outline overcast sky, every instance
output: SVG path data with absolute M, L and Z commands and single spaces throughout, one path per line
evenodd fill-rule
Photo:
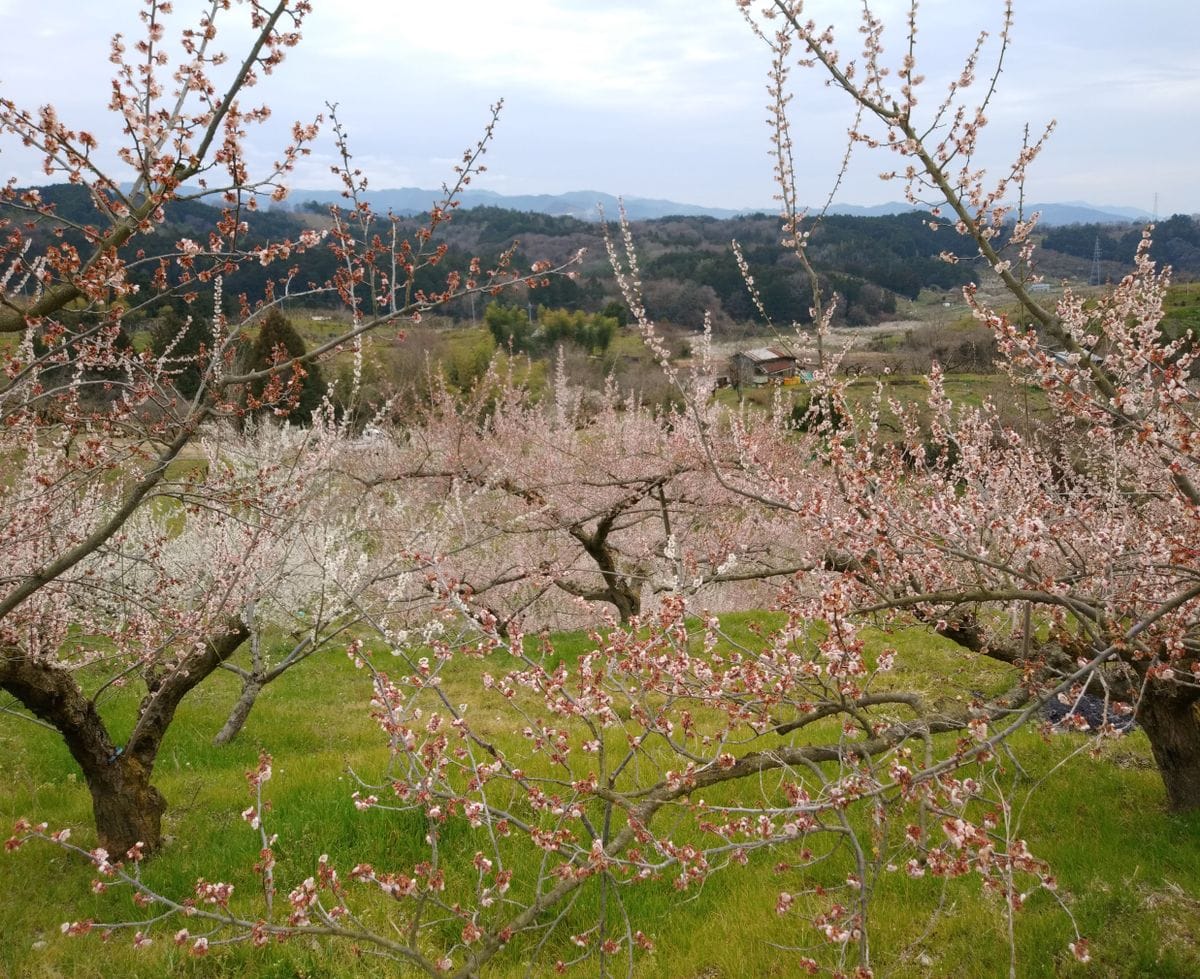
M 323 111 L 325 101 L 338 102 L 356 159 L 375 188 L 441 185 L 461 151 L 479 136 L 492 101 L 507 100 L 485 174 L 475 185 L 507 193 L 554 193 L 582 189 L 724 207 L 768 206 L 773 192 L 765 121 L 767 49 L 750 34 L 731 0 L 315 0 L 302 45 L 255 94 L 272 105 L 279 127 Z M 992 111 L 990 164 L 999 166 L 1018 143 L 1026 121 L 1036 130 L 1055 117 L 1059 126 L 1032 177 L 1027 199 L 1132 206 L 1161 213 L 1200 211 L 1200 0 L 1017 0 L 1013 43 Z M 108 95 L 108 39 L 115 31 L 136 35 L 138 0 L 0 0 L 0 35 L 7 39 L 0 67 L 0 95 L 30 107 L 52 100 L 68 124 L 90 129 L 111 144 L 117 135 L 104 110 Z M 848 107 L 813 76 L 797 71 L 793 110 L 803 200 L 823 200 L 843 149 Z M 935 81 L 954 75 L 977 30 L 1000 28 L 999 0 L 924 0 L 917 58 L 929 81 L 924 104 L 936 104 Z M 899 187 L 877 181 L 886 158 L 860 156 L 837 199 L 865 205 L 899 198 Z M 857 44 L 852 0 L 822 0 L 807 7 L 818 23 L 843 23 L 842 37 Z M 331 187 L 332 144 L 326 137 L 293 182 L 300 187 Z M 0 138 L 0 172 L 30 183 L 46 180 L 8 136 Z M 875 6 L 894 27 L 888 53 L 899 54 L 905 2 L 882 0 Z M 263 131 L 253 141 L 254 154 L 272 160 L 280 140 Z M 177 26 L 204 6 L 199 0 L 175 0 Z

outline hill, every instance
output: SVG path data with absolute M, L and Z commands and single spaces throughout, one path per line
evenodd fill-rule
M 678 216 L 701 216 L 726 219 L 753 213 L 773 213 L 775 208 L 769 205 L 734 209 L 632 196 L 622 198 L 600 191 L 584 190 L 555 194 L 509 195 L 487 190 L 468 189 L 462 196 L 462 209 L 489 207 L 575 218 L 586 221 L 599 221 L 601 209 L 610 220 L 617 215 L 622 202 L 631 220 L 648 220 Z M 1043 225 L 1048 227 L 1081 223 L 1120 223 L 1150 220 L 1149 212 L 1127 207 L 1097 206 L 1081 201 L 1033 204 L 1026 211 L 1041 211 Z M 422 213 L 443 196 L 440 190 L 406 187 L 366 191 L 363 198 L 375 208 L 407 217 Z M 919 209 L 900 201 L 874 205 L 838 203 L 829 208 L 831 214 L 861 217 L 884 217 L 913 212 Z M 294 189 L 289 197 L 294 206 L 303 207 L 311 202 L 323 205 L 340 205 L 344 200 L 339 190 Z
M 812 296 L 794 255 L 780 245 L 779 218 L 763 213 L 728 216 L 678 213 L 670 216 L 634 220 L 633 231 L 642 267 L 646 307 L 653 318 L 687 329 L 700 329 L 707 311 L 714 316 L 717 328 L 760 319 L 729 246 L 733 239 L 740 241 L 767 312 L 777 323 L 807 322 Z M 830 214 L 813 230 L 808 252 L 826 290 L 842 297 L 837 322 L 856 327 L 895 317 L 898 298 L 915 299 L 922 290 L 955 290 L 979 275 L 973 262 L 948 265 L 938 257 L 955 236 L 947 229 L 933 230 L 928 215 L 910 210 L 873 216 Z M 438 292 L 447 269 L 464 268 L 474 255 L 489 263 L 517 243 L 513 261 L 522 269 L 541 259 L 559 265 L 583 250 L 577 277 L 555 277 L 529 296 L 518 290 L 509 300 L 532 308 L 538 305 L 599 312 L 619 294 L 606 257 L 602 226 L 573 214 L 553 214 L 481 204 L 460 208 L 437 230 L 448 251 L 439 267 L 421 270 L 415 288 Z M 1037 265 L 1050 280 L 1089 281 L 1096 240 L 1101 242 L 1103 278 L 1117 278 L 1129 271 L 1142 226 L 1122 218 L 1119 223 L 1091 223 L 1045 228 Z M 252 248 L 280 238 L 295 238 L 307 228 L 332 226 L 331 204 L 306 200 L 298 210 L 276 209 L 240 212 L 246 226 L 241 244 Z M 1200 277 L 1200 223 L 1178 214 L 1158 224 L 1154 253 L 1183 279 Z M 42 217 L 39 235 L 59 234 L 78 247 L 85 245 L 79 227 L 99 222 L 98 214 L 83 188 L 54 184 L 37 190 L 66 226 Z M 167 207 L 165 223 L 139 243 L 148 251 L 172 252 L 178 239 L 196 236 L 217 223 L 218 210 L 204 203 L 180 201 Z M 262 294 L 270 271 L 253 262 L 225 271 L 225 294 L 232 303 L 239 293 Z M 330 249 L 321 246 L 296 255 L 294 283 L 326 281 L 336 265 Z M 460 321 L 478 316 L 480 310 L 464 299 L 441 310 Z M 397 217 L 399 234 L 416 236 L 423 218 L 418 214 Z M 391 203 L 428 201 L 434 192 L 412 191 Z M 23 221 L 29 217 L 10 208 L 0 215 Z M 553 199 L 545 195 L 521 200 L 542 206 Z M 585 191 L 567 203 L 580 212 Z M 660 201 L 647 203 L 660 210 L 679 205 Z M 474 192 L 468 200 L 488 199 L 485 192 Z M 140 273 L 149 287 L 151 270 Z M 151 303 L 179 302 L 169 296 Z M 1092 213 L 1077 208 L 1069 214 Z

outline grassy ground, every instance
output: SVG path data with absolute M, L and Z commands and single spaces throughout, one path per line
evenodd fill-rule
M 944 386 L 947 395 L 959 408 L 976 408 L 988 402 L 995 406 L 1002 422 L 1021 430 L 1045 418 L 1048 410 L 1044 393 L 1027 385 L 1013 385 L 1004 374 L 988 374 L 957 373 L 945 376 Z M 874 401 L 878 387 L 882 387 L 880 426 L 884 440 L 901 437 L 902 429 L 893 403 L 902 410 L 916 410 L 922 425 L 928 425 L 928 378 L 918 374 L 893 374 L 886 376 L 856 378 L 847 387 L 847 399 L 857 417 L 865 419 Z M 740 400 L 762 408 L 770 407 L 777 389 L 763 386 L 745 389 L 740 396 L 732 386 L 718 390 L 715 396 L 719 402 L 733 407 Z M 807 403 L 808 388 L 804 383 L 782 388 L 782 397 L 800 403 Z
M 261 746 L 274 754 L 271 827 L 280 834 L 278 879 L 288 888 L 313 872 L 318 854 L 328 852 L 343 872 L 360 859 L 383 868 L 403 866 L 419 850 L 423 824 L 377 810 L 358 813 L 350 802 L 348 767 L 372 773 L 387 759 L 381 736 L 367 716 L 368 680 L 342 657 L 332 654 L 305 664 L 265 691 L 239 741 L 219 750 L 209 744 L 237 693 L 230 677 L 216 676 L 185 705 L 163 749 L 156 780 L 171 804 L 167 822 L 170 846 L 147 866 L 147 875 L 166 891 L 186 895 L 198 877 L 232 881 L 249 908 L 256 884 L 248 869 L 257 849 L 256 837 L 238 817 L 249 801 L 242 773 L 252 767 Z M 1020 976 L 1196 976 L 1200 970 L 1200 819 L 1171 816 L 1163 811 L 1163 792 L 1140 733 L 1105 747 L 1097 759 L 1075 750 L 1085 743 L 1079 735 L 1044 740 L 1032 731 L 1013 742 L 1019 763 L 1007 766 L 1024 834 L 1035 854 L 1050 861 L 1066 901 L 1092 944 L 1093 962 L 1083 967 L 1069 960 L 1070 924 L 1045 893 L 1036 893 L 1014 922 Z M 0 977 L 211 976 L 243 974 L 255 977 L 397 975 L 396 967 L 337 947 L 298 940 L 259 951 L 232 947 L 196 961 L 174 948 L 166 930 L 149 949 L 134 952 L 126 935 L 104 946 L 97 937 L 67 938 L 58 933 L 62 920 L 130 916 L 129 899 L 90 894 L 91 868 L 46 847 L 29 846 L 0 858 Z M 795 955 L 782 947 L 812 943 L 810 928 L 773 910 L 778 891 L 840 880 L 846 866 L 780 872 L 772 856 L 713 876 L 701 889 L 678 895 L 668 884 L 644 886 L 628 897 L 636 925 L 655 938 L 658 949 L 637 959 L 636 975 L 665 979 L 795 975 Z M 1008 973 L 1008 948 L 1000 906 L 970 877 L 944 884 L 897 874 L 885 877 L 873 904 L 879 976 L 994 976 Z M 0 749 L 5 777 L 0 785 L 0 822 L 24 815 L 77 827 L 76 840 L 90 841 L 88 796 L 56 736 L 11 716 L 0 716 Z M 1001 669 L 967 661 L 945 643 L 915 630 L 888 639 L 899 651 L 895 681 L 935 697 L 955 697 L 962 688 L 1001 689 L 1009 680 Z M 132 693 L 116 696 L 105 706 L 119 741 L 132 703 Z M 469 661 L 446 678 L 451 692 L 472 690 L 480 665 Z M 762 614 L 726 618 L 730 630 L 748 642 Z M 481 718 L 495 737 L 516 740 L 503 716 Z M 583 636 L 567 636 L 559 645 L 568 660 L 588 646 Z M 524 975 L 519 948 L 493 974 Z M 445 840 L 448 852 L 470 852 L 470 839 L 452 834 Z M 386 928 L 386 907 L 368 910 Z M 1040 780 L 1068 755 L 1070 759 L 1043 785 Z
M 1200 283 L 1190 282 L 1170 287 L 1165 302 L 1165 310 L 1162 326 L 1163 333 L 1173 339 L 1186 332 L 1191 333 L 1193 337 L 1200 336 Z

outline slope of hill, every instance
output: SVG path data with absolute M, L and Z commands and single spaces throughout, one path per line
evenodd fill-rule
M 469 189 L 462 194 L 461 208 L 493 207 L 594 221 L 599 219 L 600 207 L 608 217 L 616 217 L 622 200 L 613 195 L 598 191 L 582 190 L 560 194 L 506 195 L 491 191 Z M 627 213 L 632 220 L 644 220 L 672 216 L 704 216 L 727 218 L 743 212 L 658 199 L 627 197 L 623 201 Z M 425 212 L 444 195 L 440 191 L 416 188 L 369 190 L 364 196 L 373 207 L 400 215 L 413 215 Z M 296 203 L 313 201 L 323 204 L 341 204 L 343 199 L 339 191 L 296 189 L 289 198 Z
M 507 195 L 492 191 L 469 189 L 462 196 L 461 208 L 494 207 L 595 221 L 599 219 L 601 209 L 610 219 L 617 214 L 622 199 L 604 192 L 589 190 L 574 191 L 561 194 Z M 1152 216 L 1147 212 L 1125 207 L 1099 207 L 1080 201 L 1031 205 L 1026 211 L 1041 211 L 1043 225 L 1055 226 L 1079 223 L 1123 223 L 1133 220 L 1147 220 Z M 673 216 L 703 216 L 725 219 L 752 213 L 773 214 L 777 208 L 769 205 L 755 208 L 730 209 L 640 197 L 625 197 L 622 201 L 631 220 L 648 220 Z M 400 215 L 414 215 L 427 211 L 443 194 L 438 190 L 414 188 L 367 190 L 364 197 L 373 207 Z M 866 217 L 889 216 L 913 212 L 915 208 L 903 202 L 890 202 L 877 205 L 833 204 L 830 214 Z M 325 205 L 342 203 L 341 191 L 294 189 L 290 197 L 293 206 L 314 202 Z
M 642 265 L 645 304 L 653 318 L 689 329 L 700 329 L 706 312 L 714 314 L 717 327 L 759 319 L 729 245 L 739 239 L 768 312 L 778 323 L 807 322 L 811 303 L 809 284 L 793 255 L 780 245 L 779 218 L 762 213 L 720 218 L 703 214 L 635 219 L 634 234 Z M 953 290 L 980 274 L 974 262 L 947 265 L 938 258 L 953 232 L 930 230 L 928 216 L 911 211 L 875 216 L 829 215 L 814 229 L 808 252 L 827 292 L 840 295 L 839 320 L 847 325 L 863 325 L 894 317 L 898 297 L 916 298 L 923 289 Z M 488 264 L 517 241 L 516 266 L 525 268 L 538 259 L 560 265 L 581 250 L 587 251 L 575 278 L 557 277 L 528 296 L 521 289 L 507 300 L 532 307 L 539 305 L 597 312 L 618 295 L 598 222 L 577 217 L 480 205 L 459 210 L 437 232 L 449 250 L 440 266 L 421 269 L 415 288 L 434 293 L 444 288 L 446 269 L 464 268 L 475 255 Z M 1044 229 L 1037 266 L 1050 279 L 1089 280 L 1096 240 L 1102 244 L 1102 278 L 1117 278 L 1129 271 L 1142 226 L 1123 219 L 1118 223 L 1077 224 Z M 332 224 L 328 203 L 301 200 L 300 210 L 278 209 L 243 213 L 249 229 L 243 244 L 254 246 Z M 1200 223 L 1183 215 L 1160 221 L 1155 234 L 1155 257 L 1172 265 L 1178 278 L 1200 278 Z M 165 224 L 137 242 L 149 254 L 171 254 L 178 239 L 202 235 L 218 221 L 218 209 L 194 201 L 169 205 Z M 63 218 L 79 226 L 99 221 L 89 198 L 80 188 L 60 185 L 40 188 L 42 200 L 53 203 Z M 249 261 L 225 275 L 226 299 L 263 294 L 268 278 L 282 273 Z M 324 282 L 336 267 L 331 251 L 323 246 L 296 255 L 296 283 Z M 440 308 L 444 314 L 463 320 L 479 314 L 467 299 Z M 422 221 L 419 215 L 399 218 L 401 235 L 415 235 Z M 145 290 L 147 312 L 177 300 Z M 82 236 L 68 229 L 64 237 L 82 247 Z M 665 209 L 673 202 L 653 202 Z

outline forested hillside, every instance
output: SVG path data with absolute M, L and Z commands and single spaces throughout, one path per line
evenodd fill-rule
M 709 311 L 718 327 L 758 319 L 730 246 L 735 239 L 742 245 L 769 315 L 779 323 L 808 322 L 811 294 L 792 254 L 780 245 L 777 216 L 756 214 L 727 219 L 681 216 L 633 223 L 641 256 L 648 313 L 658 321 L 697 330 Z M 979 277 L 975 263 L 946 264 L 939 257 L 953 232 L 944 225 L 936 230 L 927 216 L 910 213 L 875 217 L 829 215 L 814 227 L 808 252 L 826 290 L 841 296 L 837 321 L 853 327 L 893 318 L 898 298 L 915 299 L 922 289 L 952 290 Z M 438 229 L 447 267 L 463 267 L 474 255 L 489 263 L 515 245 L 514 262 L 523 269 L 542 259 L 557 264 L 584 250 L 577 278 L 556 277 L 515 302 L 599 313 L 618 293 L 605 254 L 602 227 L 576 219 L 488 206 L 457 211 Z M 1047 230 L 1038 253 L 1038 266 L 1049 279 L 1089 280 L 1096 241 L 1101 243 L 1102 276 L 1115 279 L 1131 270 L 1141 226 L 1133 225 L 1074 225 Z M 310 229 L 329 230 L 334 222 L 327 207 L 309 201 L 288 209 L 234 211 L 234 219 L 243 223 L 239 244 L 251 248 Z M 1200 225 L 1190 217 L 1177 215 L 1160 223 L 1155 234 L 1157 258 L 1185 280 L 1200 275 Z M 152 234 L 155 250 L 170 252 L 178 240 L 200 234 L 220 220 L 219 208 L 179 199 L 168 204 L 165 223 Z M 83 228 L 100 220 L 83 188 L 57 185 L 38 189 L 43 200 L 55 204 L 62 239 L 79 247 Z M 301 293 L 308 283 L 329 279 L 337 264 L 332 250 L 319 246 L 293 257 L 289 289 Z M 226 269 L 225 294 L 231 304 L 239 294 L 261 295 L 271 279 L 282 289 L 278 270 L 255 264 Z M 434 292 L 444 287 L 437 268 L 420 269 L 413 288 Z M 465 299 L 444 305 L 442 312 L 461 321 L 480 314 Z M 423 217 L 396 218 L 399 236 L 416 236 Z M 132 273 L 148 282 L 156 268 L 141 266 Z M 52 224 L 45 221 L 36 235 L 49 242 Z
M 1098 244 L 1102 275 L 1108 278 L 1118 278 L 1128 271 L 1142 237 L 1143 226 L 1137 222 L 1124 225 L 1079 224 L 1053 228 L 1048 231 L 1043 242 L 1044 249 L 1091 263 L 1095 255 Z M 1177 277 L 1190 280 L 1200 276 L 1200 224 L 1193 217 L 1177 214 L 1156 223 L 1154 235 L 1156 262 L 1172 267 Z

